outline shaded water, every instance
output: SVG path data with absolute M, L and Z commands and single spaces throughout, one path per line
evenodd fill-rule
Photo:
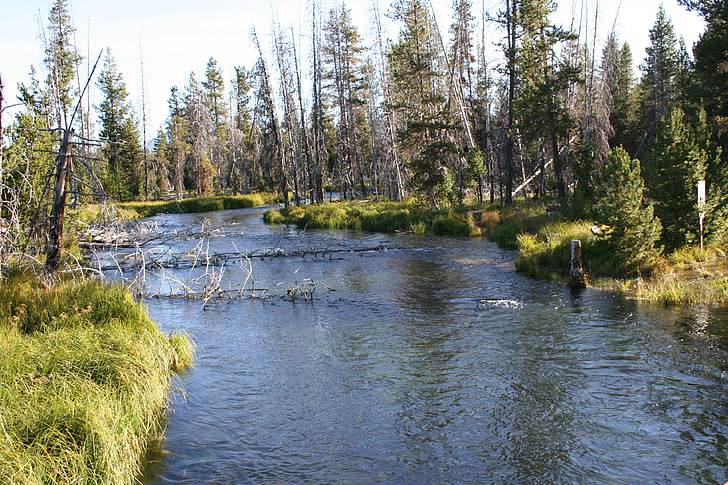
M 329 254 L 325 257 L 279 257 L 253 261 L 257 287 L 309 278 L 326 283 L 336 291 L 317 290 L 314 303 L 248 300 L 219 303 L 202 310 L 199 300 L 146 299 L 150 314 L 166 332 L 179 327 L 192 333 L 199 347 L 194 367 L 180 379 L 186 396 L 175 395 L 162 452 L 144 477 L 145 483 L 544 483 L 722 483 L 728 479 L 728 427 L 727 390 L 728 312 L 724 309 L 673 310 L 638 303 L 592 289 L 575 294 L 560 284 L 538 281 L 515 273 L 511 253 L 478 239 L 370 235 L 350 232 L 308 232 L 262 225 L 260 209 L 208 214 L 213 225 L 227 224 L 210 243 L 215 250 L 307 247 L 365 248 L 384 244 L 389 250 Z M 198 224 L 203 216 L 167 216 L 166 228 Z M 234 282 L 245 274 L 231 270 L 225 276 Z M 182 249 L 192 241 L 173 242 Z

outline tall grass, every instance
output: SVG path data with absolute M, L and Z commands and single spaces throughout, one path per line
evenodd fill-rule
M 0 482 L 15 484 L 109 483 L 134 484 L 148 441 L 160 433 L 160 419 L 168 399 L 173 375 L 191 365 L 193 346 L 187 334 L 164 336 L 123 287 L 106 285 L 94 280 L 78 283 L 63 283 L 50 289 L 35 288 L 27 284 L 5 283 L 0 289 Z
M 284 223 L 312 229 L 352 229 L 386 233 L 411 232 L 418 234 L 431 233 L 445 235 L 462 235 L 479 234 L 479 229 L 472 216 L 467 211 L 441 210 L 432 210 L 413 202 L 399 202 L 344 201 L 340 202 L 291 207 L 267 211 L 264 218 L 267 223 Z
M 718 247 L 710 247 L 703 251 L 698 248 L 688 248 L 677 249 L 657 267 L 650 279 L 641 282 L 636 292 L 637 297 L 670 305 L 693 305 L 699 303 L 723 303 L 728 301 L 728 262 L 725 251 Z
M 557 220 L 543 225 L 533 234 L 522 232 L 517 237 L 517 247 L 519 251 L 519 256 L 515 262 L 517 269 L 531 274 L 537 277 L 569 276 L 571 261 L 571 240 L 580 240 L 582 244 L 582 257 L 584 270 L 588 276 L 593 277 L 616 276 L 620 274 L 621 268 L 616 256 L 609 248 L 609 242 L 605 234 L 588 221 L 565 221 Z
M 276 196 L 269 194 L 257 193 L 248 195 L 228 196 L 212 196 L 165 201 L 143 202 L 126 202 L 119 205 L 133 218 L 149 217 L 161 213 L 196 213 L 246 208 L 259 207 L 274 200 Z
M 124 211 L 127 218 L 138 219 L 166 213 L 196 213 L 235 209 L 258 207 L 277 201 L 278 195 L 267 193 L 256 193 L 247 195 L 227 196 L 215 196 L 179 199 L 164 201 L 141 201 L 125 202 L 118 204 Z M 71 220 L 93 221 L 101 218 L 103 208 L 99 205 L 89 204 L 69 212 L 73 216 Z

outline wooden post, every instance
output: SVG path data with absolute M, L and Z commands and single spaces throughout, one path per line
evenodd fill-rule
M 582 267 L 582 263 L 581 240 L 571 240 L 571 254 L 570 287 L 574 289 L 586 288 L 586 279 Z
M 45 266 L 48 271 L 54 271 L 57 267 L 60 261 L 63 235 L 63 227 L 66 198 L 66 185 L 68 173 L 72 170 L 72 161 L 70 153 L 70 145 L 73 134 L 73 129 L 64 131 L 64 135 L 62 144 L 59 152 L 55 180 L 54 200 L 50 220 L 48 232 L 48 237 L 47 256 Z

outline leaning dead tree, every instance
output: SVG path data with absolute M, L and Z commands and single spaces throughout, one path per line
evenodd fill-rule
M 82 146 L 99 142 L 77 137 L 72 126 L 75 118 L 81 105 L 81 101 L 89 85 L 101 57 L 100 53 L 90 74 L 74 111 L 64 128 L 59 128 L 58 132 L 62 135 L 59 149 L 56 156 L 55 161 L 46 179 L 46 186 L 38 204 L 29 234 L 29 239 L 45 234 L 46 244 L 46 258 L 45 267 L 48 272 L 56 271 L 61 260 L 64 230 L 64 222 L 67 197 L 69 192 L 73 192 L 75 200 L 80 195 L 92 196 L 98 201 L 108 200 L 108 196 L 95 173 L 92 163 L 92 159 L 87 155 L 83 155 L 84 150 L 78 151 L 78 168 L 84 168 L 88 176 L 87 180 L 80 179 L 78 172 L 74 170 L 74 140 L 78 138 Z

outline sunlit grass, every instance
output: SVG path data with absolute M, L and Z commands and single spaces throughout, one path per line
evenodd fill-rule
M 340 201 L 339 202 L 289 207 L 267 211 L 264 218 L 267 223 L 279 223 L 295 225 L 300 228 L 321 229 L 352 229 L 386 233 L 411 232 L 421 235 L 428 233 L 443 235 L 480 235 L 480 229 L 471 213 L 466 210 L 453 210 L 449 209 L 435 210 L 423 207 L 415 202 Z
M 177 199 L 162 201 L 141 201 L 123 202 L 118 205 L 124 212 L 125 217 L 133 220 L 152 216 L 157 214 L 172 213 L 196 213 L 235 209 L 258 207 L 278 201 L 278 195 L 267 193 L 256 193 L 247 195 L 225 196 L 215 196 Z M 95 204 L 87 204 L 72 211 L 74 218 L 84 221 L 93 221 L 101 218 L 103 207 Z
M 687 247 L 677 250 L 668 257 L 663 259 L 654 272 L 652 277 L 642 282 L 636 292 L 637 297 L 670 305 L 693 305 L 699 303 L 722 303 L 728 301 L 728 260 L 724 251 L 717 247 L 710 247 L 702 251 L 698 248 Z
M 123 287 L 105 285 L 95 280 L 78 283 L 62 283 L 50 289 L 32 287 L 29 283 L 5 282 L 0 289 L 0 482 L 21 484 L 34 483 L 130 484 L 135 482 L 148 441 L 160 433 L 160 418 L 168 399 L 173 374 L 191 366 L 193 344 L 186 334 L 164 336 Z

